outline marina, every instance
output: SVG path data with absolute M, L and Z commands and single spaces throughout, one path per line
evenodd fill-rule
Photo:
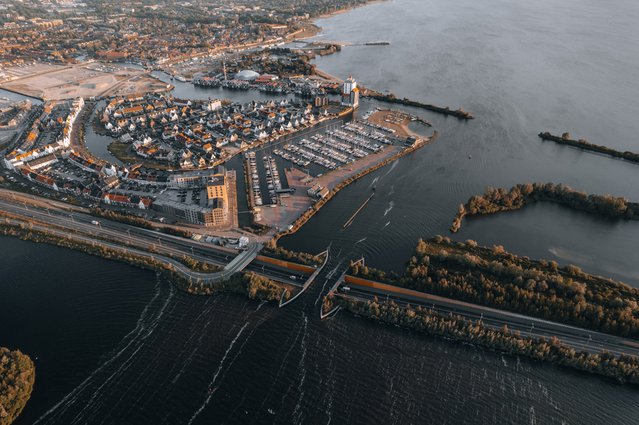
M 377 153 L 383 150 L 385 146 L 406 142 L 394 136 L 392 130 L 363 121 L 348 122 L 337 129 L 328 129 L 322 134 L 316 134 L 298 141 L 285 144 L 281 149 L 274 149 L 274 154 L 300 167 L 308 167 L 312 162 L 326 170 L 334 170 L 339 167 L 367 157 L 370 153 Z

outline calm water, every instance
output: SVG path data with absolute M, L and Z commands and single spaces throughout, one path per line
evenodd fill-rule
M 21 348 L 36 359 L 38 376 L 35 393 L 19 423 L 89 424 L 269 423 L 492 424 L 515 423 L 629 424 L 639 422 L 639 392 L 597 378 L 371 323 L 344 313 L 322 323 L 317 319 L 322 280 L 297 302 L 283 310 L 234 296 L 192 297 L 175 291 L 153 273 L 55 248 L 0 237 L 0 344 Z M 560 2 L 457 1 L 397 0 L 373 5 L 320 21 L 326 39 L 355 42 L 389 40 L 388 47 L 347 47 L 339 54 L 318 59 L 318 66 L 335 75 L 353 75 L 368 86 L 435 103 L 471 110 L 478 119 L 467 123 L 418 111 L 442 133 L 436 142 L 348 187 L 294 236 L 282 241 L 288 247 L 314 252 L 330 244 L 346 258 L 364 254 L 371 265 L 401 270 L 418 237 L 446 233 L 458 205 L 488 185 L 506 186 L 525 181 L 558 181 L 589 192 L 616 194 L 639 200 L 639 166 L 539 141 L 538 131 L 566 132 L 618 148 L 639 151 L 635 77 L 639 74 L 639 6 L 629 1 L 602 2 L 567 0 Z M 467 221 L 456 239 L 473 238 L 484 244 L 500 244 L 520 254 L 554 259 L 639 285 L 638 223 L 612 222 L 541 203 L 525 210 Z M 340 227 L 376 186 L 377 194 L 346 232 Z

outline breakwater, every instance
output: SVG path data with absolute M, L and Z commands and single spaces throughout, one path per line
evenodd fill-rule
M 543 140 L 553 141 L 559 144 L 571 146 L 584 150 L 603 154 L 637 163 L 639 163 L 639 153 L 636 153 L 628 151 L 620 151 L 601 145 L 593 144 L 584 139 L 575 140 L 571 138 L 569 133 L 565 133 L 560 137 L 547 132 L 542 132 L 537 135 Z
M 419 140 L 411 146 L 384 160 L 346 179 L 337 185 L 329 192 L 327 196 L 319 200 L 305 211 L 288 229 L 275 234 L 272 241 L 273 247 L 281 237 L 295 233 L 309 220 L 331 199 L 341 190 L 355 181 L 360 179 L 370 173 L 398 159 L 415 151 L 431 141 L 435 140 L 438 136 L 437 130 L 428 138 Z
M 467 120 L 474 119 L 474 116 L 470 112 L 466 112 L 461 108 L 453 110 L 448 107 L 442 107 L 430 104 L 423 103 L 406 98 L 399 98 L 392 94 L 384 94 L 367 89 L 363 92 L 363 96 L 384 102 L 419 108 L 446 115 L 453 116 L 460 119 Z
M 374 197 L 375 193 L 372 193 L 369 198 L 367 198 L 364 202 L 355 212 L 343 226 L 343 228 L 350 226 L 356 217 L 372 198 Z

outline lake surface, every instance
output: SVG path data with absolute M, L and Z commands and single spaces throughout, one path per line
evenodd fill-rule
M 18 424 L 129 423 L 321 424 L 338 423 L 422 424 L 520 424 L 627 424 L 639 422 L 639 391 L 599 378 L 369 322 L 342 312 L 327 322 L 317 319 L 323 281 L 284 310 L 235 296 L 195 297 L 178 292 L 153 273 L 54 247 L 0 237 L 0 345 L 20 348 L 35 358 L 38 375 L 34 394 Z M 639 5 L 631 1 L 543 0 L 537 2 L 398 0 L 374 4 L 319 21 L 324 30 L 319 39 L 353 42 L 390 41 L 391 46 L 347 46 L 339 54 L 318 58 L 317 65 L 333 75 L 352 75 L 366 86 L 419 100 L 470 110 L 477 118 L 467 123 L 412 109 L 433 124 L 441 136 L 428 146 L 368 176 L 341 192 L 299 232 L 281 242 L 287 247 L 317 253 L 331 243 L 344 261 L 364 254 L 369 265 L 401 271 L 418 238 L 447 233 L 458 205 L 489 185 L 506 187 L 526 181 L 561 182 L 590 193 L 611 193 L 639 201 L 639 166 L 538 140 L 538 131 L 571 132 L 573 136 L 620 149 L 638 151 L 639 45 Z M 558 260 L 639 286 L 639 222 L 609 221 L 549 204 L 538 204 L 524 210 L 466 221 L 455 239 L 474 239 L 483 244 L 500 244 L 519 254 Z M 374 188 L 377 194 L 344 232 L 341 227 Z M 341 260 L 333 259 L 328 269 L 336 268 Z M 366 101 L 363 110 L 379 105 Z

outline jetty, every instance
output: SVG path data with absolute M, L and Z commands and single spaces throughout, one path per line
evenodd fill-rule
M 461 108 L 454 110 L 447 107 L 442 107 L 430 104 L 423 103 L 406 98 L 399 98 L 392 94 L 385 94 L 374 91 L 375 90 L 366 89 L 362 95 L 379 101 L 413 107 L 419 108 L 446 115 L 453 116 L 459 119 L 467 120 L 474 119 L 474 116 L 469 112 L 465 111 Z
M 363 203 L 355 212 L 343 226 L 343 230 L 344 229 L 350 226 L 355 219 L 356 217 L 364 208 L 375 195 L 374 191 L 370 196 L 370 197 L 366 199 Z

